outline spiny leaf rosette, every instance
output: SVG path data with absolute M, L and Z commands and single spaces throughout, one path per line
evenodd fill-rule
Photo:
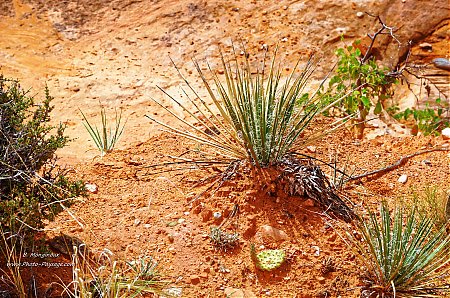
M 239 168 L 246 166 L 260 173 L 268 169 L 276 169 L 290 186 L 290 195 L 307 195 L 333 214 L 349 222 L 355 215 L 334 192 L 322 171 L 310 161 L 299 159 L 297 152 L 327 134 L 331 133 L 343 125 L 343 121 L 338 121 L 318 132 L 307 131 L 315 117 L 336 103 L 327 104 L 318 94 L 317 90 L 311 94 L 305 92 L 308 81 L 316 68 L 313 56 L 301 70 L 299 61 L 286 78 L 282 78 L 280 63 L 276 61 L 276 52 L 269 63 L 265 54 L 261 69 L 251 69 L 247 52 L 240 60 L 235 53 L 231 61 L 227 61 L 221 52 L 221 58 L 223 73 L 221 77 L 208 66 L 214 85 L 210 83 L 196 60 L 194 64 L 213 104 L 212 108 L 202 99 L 177 68 L 178 72 L 190 91 L 182 90 L 188 101 L 182 102 L 159 88 L 187 114 L 193 119 L 195 123 L 190 122 L 156 100 L 152 99 L 181 123 L 181 128 L 169 125 L 151 117 L 147 117 L 166 128 L 171 133 L 188 138 L 213 149 L 213 153 L 197 150 L 199 158 L 189 159 L 185 158 L 172 162 L 163 164 L 162 166 L 180 166 L 194 163 L 198 166 L 208 166 L 227 165 L 226 169 L 217 177 L 207 190 L 217 190 L 226 181 L 232 179 Z M 192 93 L 194 98 L 187 93 Z
M 368 217 L 357 220 L 357 226 L 363 241 L 347 231 L 348 244 L 367 269 L 366 273 L 367 281 L 366 287 L 363 291 L 364 297 L 397 297 L 401 298 L 424 297 L 449 297 L 450 291 L 449 277 L 450 273 L 450 235 L 447 231 L 449 223 L 441 224 L 438 230 L 432 228 L 435 224 L 431 218 L 418 215 L 415 207 L 406 213 L 399 207 L 390 212 L 385 201 L 380 205 L 379 215 L 369 210 Z

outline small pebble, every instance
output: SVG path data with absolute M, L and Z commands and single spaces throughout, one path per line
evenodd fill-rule
M 362 18 L 364 15 L 364 13 L 362 12 L 357 12 L 356 15 L 358 18 Z
M 170 296 L 177 297 L 181 297 L 182 295 L 182 288 L 171 287 L 166 290 L 166 293 L 170 295 Z M 161 295 L 160 297 L 162 297 Z
M 432 164 L 430 160 L 426 159 L 422 161 L 425 165 L 431 166 Z
M 398 180 L 398 182 L 402 183 L 403 184 L 407 182 L 408 178 L 409 177 L 405 174 L 404 174 L 400 176 Z
M 431 50 L 432 48 L 432 44 L 428 43 L 421 43 L 420 42 L 419 47 L 426 50 Z
M 85 185 L 85 189 L 89 192 L 95 194 L 98 192 L 98 188 L 97 185 L 89 183 L 86 183 Z
M 198 275 L 191 275 L 190 278 L 190 282 L 195 285 L 196 283 L 197 285 L 200 281 L 200 279 Z
M 446 128 L 444 128 L 441 132 L 442 136 L 444 140 L 449 140 L 450 138 L 450 128 L 448 127 Z
M 214 211 L 213 216 L 215 219 L 220 219 L 222 216 L 221 212 L 215 212 Z
M 315 205 L 314 201 L 313 200 L 308 198 L 308 200 L 307 198 L 303 204 L 305 207 L 314 207 Z
M 317 246 L 311 246 L 312 250 L 313 248 L 315 252 L 314 251 L 314 256 L 320 256 L 320 248 Z

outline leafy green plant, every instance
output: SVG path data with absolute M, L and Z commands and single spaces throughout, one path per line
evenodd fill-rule
M 100 131 L 96 125 L 92 126 L 91 124 L 83 112 L 80 110 L 84 120 L 83 124 L 90 135 L 96 146 L 101 153 L 102 156 L 112 151 L 124 130 L 125 124 L 121 125 L 122 115 L 122 110 L 119 115 L 116 109 L 115 118 L 115 123 L 113 128 L 109 127 L 108 129 L 108 122 L 104 106 L 101 110 L 101 127 Z
M 358 222 L 358 228 L 362 238 L 362 242 L 348 232 L 349 245 L 355 252 L 367 269 L 367 279 L 368 283 L 366 291 L 373 297 L 440 297 L 450 291 L 450 285 L 444 280 L 450 273 L 449 261 L 450 245 L 450 236 L 447 235 L 445 225 L 437 231 L 433 229 L 433 221 L 428 218 L 417 218 L 415 209 L 405 214 L 401 208 L 396 209 L 392 215 L 384 202 L 380 209 L 379 217 L 373 212 L 369 212 L 368 218 Z
M 394 118 L 398 120 L 403 120 L 408 122 L 412 121 L 413 123 L 412 131 L 414 135 L 415 134 L 420 131 L 425 135 L 435 134 L 436 135 L 444 128 L 450 126 L 449 120 L 443 117 L 444 113 L 448 113 L 449 109 L 448 103 L 444 103 L 439 97 L 432 106 L 427 102 L 424 108 L 408 108 L 401 112 L 398 112 L 398 107 L 391 109 L 391 113 L 394 112 Z
M 77 251 L 77 247 L 74 247 L 75 251 L 73 255 L 73 279 L 71 283 L 64 286 L 64 291 L 63 293 L 75 298 L 95 297 L 112 298 L 137 297 L 148 297 L 144 295 L 153 294 L 164 295 L 169 297 L 172 296 L 163 290 L 167 285 L 166 281 L 161 280 L 159 275 L 156 270 L 157 262 L 150 258 L 143 258 L 122 264 L 121 262 L 111 259 L 110 254 L 104 251 L 100 257 L 101 262 L 96 265 L 89 261 L 89 257 L 85 255 L 80 255 Z
M 50 104 L 53 98 L 49 94 L 49 90 L 45 88 L 45 99 L 38 104 L 34 102 L 34 98 L 21 88 L 18 81 L 4 78 L 0 75 L 0 154 L 2 158 L 0 162 L 0 225 L 5 232 L 19 233 L 31 236 L 34 229 L 41 229 L 44 225 L 44 220 L 53 220 L 54 216 L 72 202 L 74 197 L 85 194 L 82 181 L 73 181 L 67 177 L 67 170 L 56 165 L 55 151 L 65 146 L 69 140 L 64 134 L 65 127 L 61 125 L 55 127 L 48 124 L 53 108 Z
M 318 167 L 312 166 L 296 157 L 298 152 L 325 135 L 333 132 L 345 123 L 338 121 L 325 128 L 315 129 L 313 123 L 316 116 L 325 111 L 342 98 L 337 98 L 334 102 L 328 103 L 316 92 L 309 94 L 304 93 L 308 80 L 315 70 L 315 64 L 312 57 L 299 72 L 299 62 L 286 79 L 282 78 L 282 71 L 276 61 L 276 52 L 268 68 L 266 58 L 260 69 L 251 69 L 248 58 L 249 54 L 245 53 L 240 61 L 235 54 L 230 63 L 225 61 L 225 56 L 221 56 L 224 80 L 220 79 L 217 73 L 210 69 L 215 86 L 210 85 L 197 60 L 194 64 L 213 104 L 212 108 L 199 95 L 179 72 L 194 97 L 193 99 L 185 90 L 186 103 L 176 99 L 161 89 L 168 96 L 196 123 L 191 123 L 156 100 L 153 101 L 164 109 L 182 124 L 181 128 L 166 124 L 151 117 L 147 117 L 166 128 L 171 133 L 188 138 L 204 146 L 212 148 L 215 152 L 197 151 L 200 156 L 190 159 L 186 158 L 156 166 L 176 165 L 178 169 L 188 168 L 194 164 L 198 166 L 225 166 L 222 174 L 216 176 L 208 190 L 217 185 L 216 190 L 224 183 L 234 177 L 239 169 L 244 166 L 254 173 L 270 168 L 286 172 L 285 178 L 292 176 L 289 185 L 298 185 L 287 189 L 293 195 L 302 195 L 306 193 L 321 204 L 336 214 L 353 213 L 332 191 L 327 180 Z M 319 187 L 317 181 L 321 182 L 319 191 L 314 188 Z M 301 175 L 294 175 L 301 170 Z
M 357 131 L 357 137 L 362 139 L 364 131 L 365 123 L 372 107 L 375 115 L 380 114 L 384 108 L 384 104 L 385 100 L 394 94 L 390 87 L 396 83 L 396 79 L 388 75 L 389 72 L 387 68 L 380 68 L 376 63 L 374 58 L 363 61 L 360 49 L 353 46 L 348 46 L 344 48 L 339 48 L 336 52 L 338 59 L 336 73 L 329 81 L 329 87 L 324 94 L 330 101 L 334 101 L 344 93 L 349 93 L 349 95 L 344 97 L 338 101 L 338 105 L 346 115 L 358 114 L 358 117 L 352 120 L 356 123 Z M 360 41 L 354 43 L 358 45 Z

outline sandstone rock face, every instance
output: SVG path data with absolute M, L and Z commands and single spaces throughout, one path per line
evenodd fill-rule
M 398 43 L 389 36 L 383 36 L 380 39 L 380 48 L 385 49 L 383 53 L 383 58 L 384 64 L 391 68 L 395 66 L 405 58 L 409 47 L 407 42 L 411 40 L 413 46 L 419 43 L 439 27 L 449 23 L 450 8 L 448 0 L 409 0 L 405 1 L 397 0 L 385 0 L 384 9 L 380 16 L 386 25 L 397 28 L 395 35 L 401 43 L 400 49 Z M 373 28 L 380 28 L 379 24 L 376 20 Z

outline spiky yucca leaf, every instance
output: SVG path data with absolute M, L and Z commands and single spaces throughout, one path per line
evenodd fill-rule
M 117 109 L 115 115 L 115 123 L 114 128 L 108 127 L 108 122 L 104 106 L 101 111 L 101 127 L 100 132 L 96 125 L 92 126 L 91 124 L 83 112 L 80 110 L 84 121 L 83 124 L 90 135 L 96 146 L 100 151 L 102 156 L 112 151 L 123 132 L 125 127 L 125 123 L 121 125 L 122 115 L 122 110 L 118 116 Z
M 361 220 L 358 226 L 362 236 L 363 242 L 358 241 L 353 235 L 348 234 L 352 247 L 368 269 L 368 276 L 372 284 L 370 290 L 378 293 L 378 297 L 441 297 L 445 293 L 450 293 L 450 285 L 444 281 L 449 276 L 450 272 L 449 264 L 450 260 L 450 237 L 446 233 L 445 226 L 438 231 L 434 230 L 432 220 L 425 218 L 417 218 L 414 209 L 404 216 L 403 210 L 397 209 L 392 216 L 384 202 L 381 206 L 379 219 L 373 212 L 369 212 L 369 218 Z
M 314 58 L 310 59 L 300 72 L 298 63 L 287 78 L 283 79 L 280 65 L 276 65 L 276 51 L 267 72 L 265 58 L 262 68 L 254 70 L 250 66 L 246 52 L 241 62 L 235 54 L 231 62 L 226 62 L 222 54 L 221 58 L 224 81 L 209 68 L 213 78 L 214 87 L 209 81 L 196 60 L 194 64 L 211 99 L 214 104 L 214 110 L 204 101 L 177 69 L 183 79 L 196 98 L 192 99 L 183 89 L 189 103 L 184 103 L 160 89 L 168 96 L 187 114 L 197 122 L 197 126 L 184 119 L 154 99 L 156 103 L 181 122 L 185 127 L 179 128 L 163 123 L 147 115 L 147 117 L 165 127 L 173 134 L 180 135 L 215 149 L 215 156 L 211 159 L 228 164 L 234 160 L 247 160 L 259 168 L 278 163 L 288 152 L 298 150 L 324 134 L 323 130 L 319 134 L 305 133 L 315 116 L 331 106 L 324 103 L 315 91 L 312 95 L 304 93 L 309 79 L 315 69 Z M 340 123 L 333 123 L 328 133 L 339 127 Z

